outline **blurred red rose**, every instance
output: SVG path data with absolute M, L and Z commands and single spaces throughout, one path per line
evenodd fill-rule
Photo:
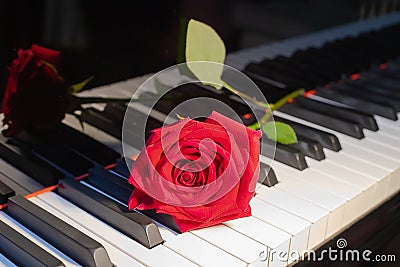
M 25 129 L 36 126 L 60 122 L 64 118 L 68 104 L 68 90 L 65 82 L 59 75 L 56 68 L 59 62 L 60 52 L 41 47 L 37 45 L 33 45 L 29 50 L 18 50 L 18 57 L 12 63 L 1 110 L 4 115 L 3 125 L 7 126 L 3 133 L 7 137 L 13 136 Z
M 171 215 L 182 232 L 218 224 L 233 219 L 252 215 L 249 202 L 253 196 L 259 173 L 259 155 L 261 132 L 250 129 L 239 123 L 218 113 L 214 112 L 203 122 L 187 119 L 182 120 L 174 124 L 154 130 L 146 143 L 146 147 L 139 155 L 133 166 L 129 181 L 135 188 L 129 200 L 129 209 L 137 208 L 141 210 L 154 209 L 159 213 L 163 213 Z

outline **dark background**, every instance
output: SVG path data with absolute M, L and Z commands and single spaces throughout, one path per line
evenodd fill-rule
M 214 27 L 222 37 L 227 47 L 228 52 L 305 33 L 389 11 L 397 8 L 397 1 L 323 0 L 272 0 L 268 1 L 254 0 L 250 1 L 238 0 L 201 0 L 137 1 L 47 0 L 0 0 L 0 97 L 2 94 L 8 74 L 7 67 L 15 56 L 18 48 L 28 48 L 34 43 L 62 51 L 64 59 L 62 73 L 70 84 L 80 81 L 92 75 L 96 77 L 88 86 L 93 87 L 156 71 L 175 63 L 178 37 L 179 21 L 181 17 L 196 18 Z

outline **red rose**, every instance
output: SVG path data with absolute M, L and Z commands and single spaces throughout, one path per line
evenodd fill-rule
M 259 153 L 261 132 L 250 129 L 241 124 L 214 111 L 204 122 L 196 121 L 187 118 L 171 125 L 153 130 L 144 150 L 140 153 L 133 166 L 129 181 L 135 188 L 129 200 L 129 209 L 155 209 L 159 213 L 170 214 L 173 218 L 182 232 L 217 224 L 233 219 L 252 215 L 249 202 L 253 196 L 259 173 Z
M 40 125 L 60 122 L 64 117 L 67 109 L 68 99 L 67 87 L 64 81 L 59 75 L 55 67 L 59 62 L 59 52 L 35 45 L 33 45 L 29 50 L 18 50 L 18 58 L 14 60 L 11 67 L 6 89 L 1 110 L 4 114 L 3 124 L 8 127 L 2 132 L 6 136 L 12 136 L 17 134 L 24 129 Z

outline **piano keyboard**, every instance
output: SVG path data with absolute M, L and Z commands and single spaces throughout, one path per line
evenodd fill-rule
M 252 216 L 231 221 L 213 227 L 181 233 L 167 217 L 158 215 L 151 211 L 127 212 L 126 205 L 131 189 L 127 182 L 127 171 L 121 162 L 121 127 L 125 105 L 94 105 L 82 114 L 84 129 L 74 117 L 67 116 L 64 126 L 54 130 L 31 131 L 7 141 L 0 140 L 0 205 L 7 204 L 7 208 L 0 211 L 0 266 L 203 266 L 286 266 L 296 263 L 288 254 L 279 261 L 275 252 L 303 251 L 317 248 L 355 223 L 399 191 L 400 187 L 400 123 L 397 119 L 399 94 L 393 88 L 400 84 L 400 65 L 393 56 L 390 61 L 380 62 L 379 52 L 370 56 L 373 64 L 366 64 L 356 51 L 349 61 L 337 60 L 323 53 L 330 51 L 340 58 L 352 51 L 345 46 L 332 49 L 326 44 L 348 37 L 358 43 L 359 36 L 370 31 L 384 32 L 387 26 L 400 22 L 399 13 L 351 24 L 269 45 L 229 54 L 226 63 L 244 71 L 270 94 L 285 92 L 301 85 L 310 91 L 308 97 L 299 98 L 274 113 L 275 119 L 289 123 L 298 131 L 299 143 L 295 145 L 278 145 L 275 161 L 271 162 L 271 155 L 263 152 L 260 159 L 262 166 L 273 166 L 265 182 L 259 184 L 255 196 L 251 201 Z M 149 75 L 81 93 L 86 95 L 129 96 Z M 149 119 L 150 127 L 159 127 L 170 106 L 159 106 L 155 116 Z M 234 106 L 235 110 L 245 112 L 247 108 L 228 95 L 213 95 Z M 141 148 L 137 133 L 133 132 L 130 154 L 135 155 Z M 143 106 L 133 108 L 139 123 L 144 121 Z M 183 87 L 175 94 L 177 101 L 181 101 L 190 87 Z M 196 94 L 212 95 L 212 91 L 200 87 L 195 90 Z M 379 41 L 363 36 L 375 44 L 385 46 L 387 40 Z M 314 65 L 309 62 L 329 63 L 333 65 Z M 303 69 L 311 71 L 299 77 Z M 393 51 L 389 49 L 382 54 L 389 55 Z M 367 87 L 361 95 L 356 92 Z M 58 181 L 59 189 L 52 188 Z M 20 196 L 30 195 L 26 200 Z M 323 88 L 329 82 L 329 88 Z

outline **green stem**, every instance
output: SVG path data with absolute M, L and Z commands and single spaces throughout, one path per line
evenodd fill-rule
M 277 109 L 288 102 L 290 98 L 291 99 L 303 94 L 305 90 L 303 89 L 299 89 L 285 96 L 276 102 L 275 104 L 271 105 L 271 111 L 267 110 L 267 111 L 260 120 L 251 125 L 248 126 L 249 128 L 254 129 L 260 129 L 260 125 L 264 124 L 265 123 L 271 118 L 272 112 L 272 111 Z
M 273 108 L 272 109 L 272 110 L 276 110 L 277 109 L 288 102 L 289 99 L 292 99 L 296 97 L 304 94 L 305 90 L 303 89 L 299 89 L 285 96 L 279 100 L 275 103 Z

